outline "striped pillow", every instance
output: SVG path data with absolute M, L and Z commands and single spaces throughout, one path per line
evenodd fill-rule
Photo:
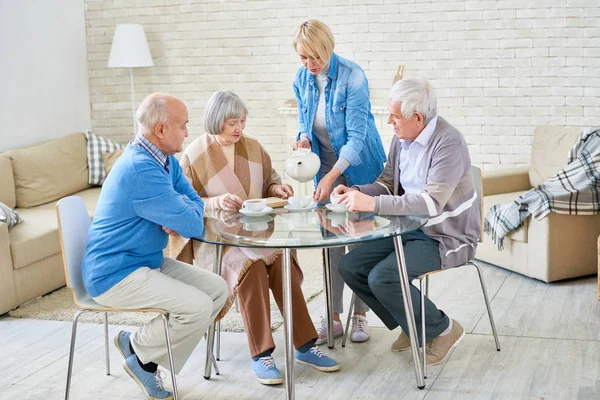
M 102 153 L 112 153 L 120 149 L 124 149 L 125 146 L 114 142 L 108 139 L 96 135 L 89 131 L 85 131 L 85 135 L 87 140 L 87 158 L 89 173 L 89 184 L 92 185 L 101 186 L 106 176 L 104 167 Z
M 23 220 L 17 212 L 6 205 L 0 201 L 0 223 L 6 223 L 8 226 L 8 228 L 12 228 L 16 224 L 23 222 Z

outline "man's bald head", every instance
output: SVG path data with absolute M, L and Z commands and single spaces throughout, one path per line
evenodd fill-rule
M 187 134 L 188 111 L 184 103 L 176 97 L 157 92 L 151 94 L 144 99 L 136 112 L 136 119 L 138 126 L 139 133 L 144 135 L 162 151 L 168 155 L 181 151 L 181 146 Z
M 138 125 L 138 131 L 146 136 L 154 131 L 154 129 L 158 123 L 167 123 L 169 119 L 169 112 L 181 106 L 186 107 L 178 98 L 163 93 L 155 92 L 145 98 L 137 109 L 135 117 Z

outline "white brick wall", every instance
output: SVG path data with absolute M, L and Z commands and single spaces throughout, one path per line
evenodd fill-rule
M 406 64 L 405 77 L 428 78 L 437 90 L 440 113 L 463 132 L 469 144 L 473 162 L 487 169 L 528 164 L 533 128 L 541 123 L 579 126 L 600 125 L 600 3 L 596 0 L 501 0 L 497 1 L 333 0 L 310 2 L 295 0 L 278 1 L 116 0 L 86 0 L 86 15 L 89 70 L 93 127 L 96 132 L 124 142 L 131 137 L 129 71 L 106 67 L 115 24 L 139 23 L 144 25 L 156 66 L 135 71 L 136 103 L 153 91 L 167 92 L 184 99 L 190 111 L 190 140 L 202 133 L 203 107 L 210 94 L 217 90 L 233 89 L 245 99 L 250 111 L 246 132 L 260 138 L 279 168 L 291 144 L 285 115 L 278 112 L 284 101 L 293 97 L 291 81 L 300 63 L 291 43 L 297 26 L 307 18 L 318 18 L 330 25 L 336 38 L 336 52 L 362 65 L 369 79 L 373 107 L 385 107 L 385 100 L 398 64 Z M 392 131 L 387 127 L 380 132 L 388 143 Z

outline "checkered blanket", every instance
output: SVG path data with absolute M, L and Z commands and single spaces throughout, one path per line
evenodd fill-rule
M 503 249 L 503 239 L 512 231 L 520 227 L 531 214 L 539 221 L 552 212 L 563 214 L 591 215 L 600 213 L 600 128 L 584 128 L 576 143 L 569 153 L 567 165 L 553 177 L 537 187 L 531 189 L 519 197 L 511 203 L 501 204 L 492 206 L 486 216 L 484 227 L 486 232 L 492 239 L 500 251 Z

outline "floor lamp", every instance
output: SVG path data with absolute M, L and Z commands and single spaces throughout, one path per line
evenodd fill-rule
M 134 91 L 133 68 L 144 67 L 152 67 L 153 63 L 143 27 L 142 25 L 136 24 L 121 24 L 116 26 L 111 48 L 108 64 L 108 68 L 129 68 L 130 73 L 131 95 L 133 126 L 133 133 L 136 134 Z

